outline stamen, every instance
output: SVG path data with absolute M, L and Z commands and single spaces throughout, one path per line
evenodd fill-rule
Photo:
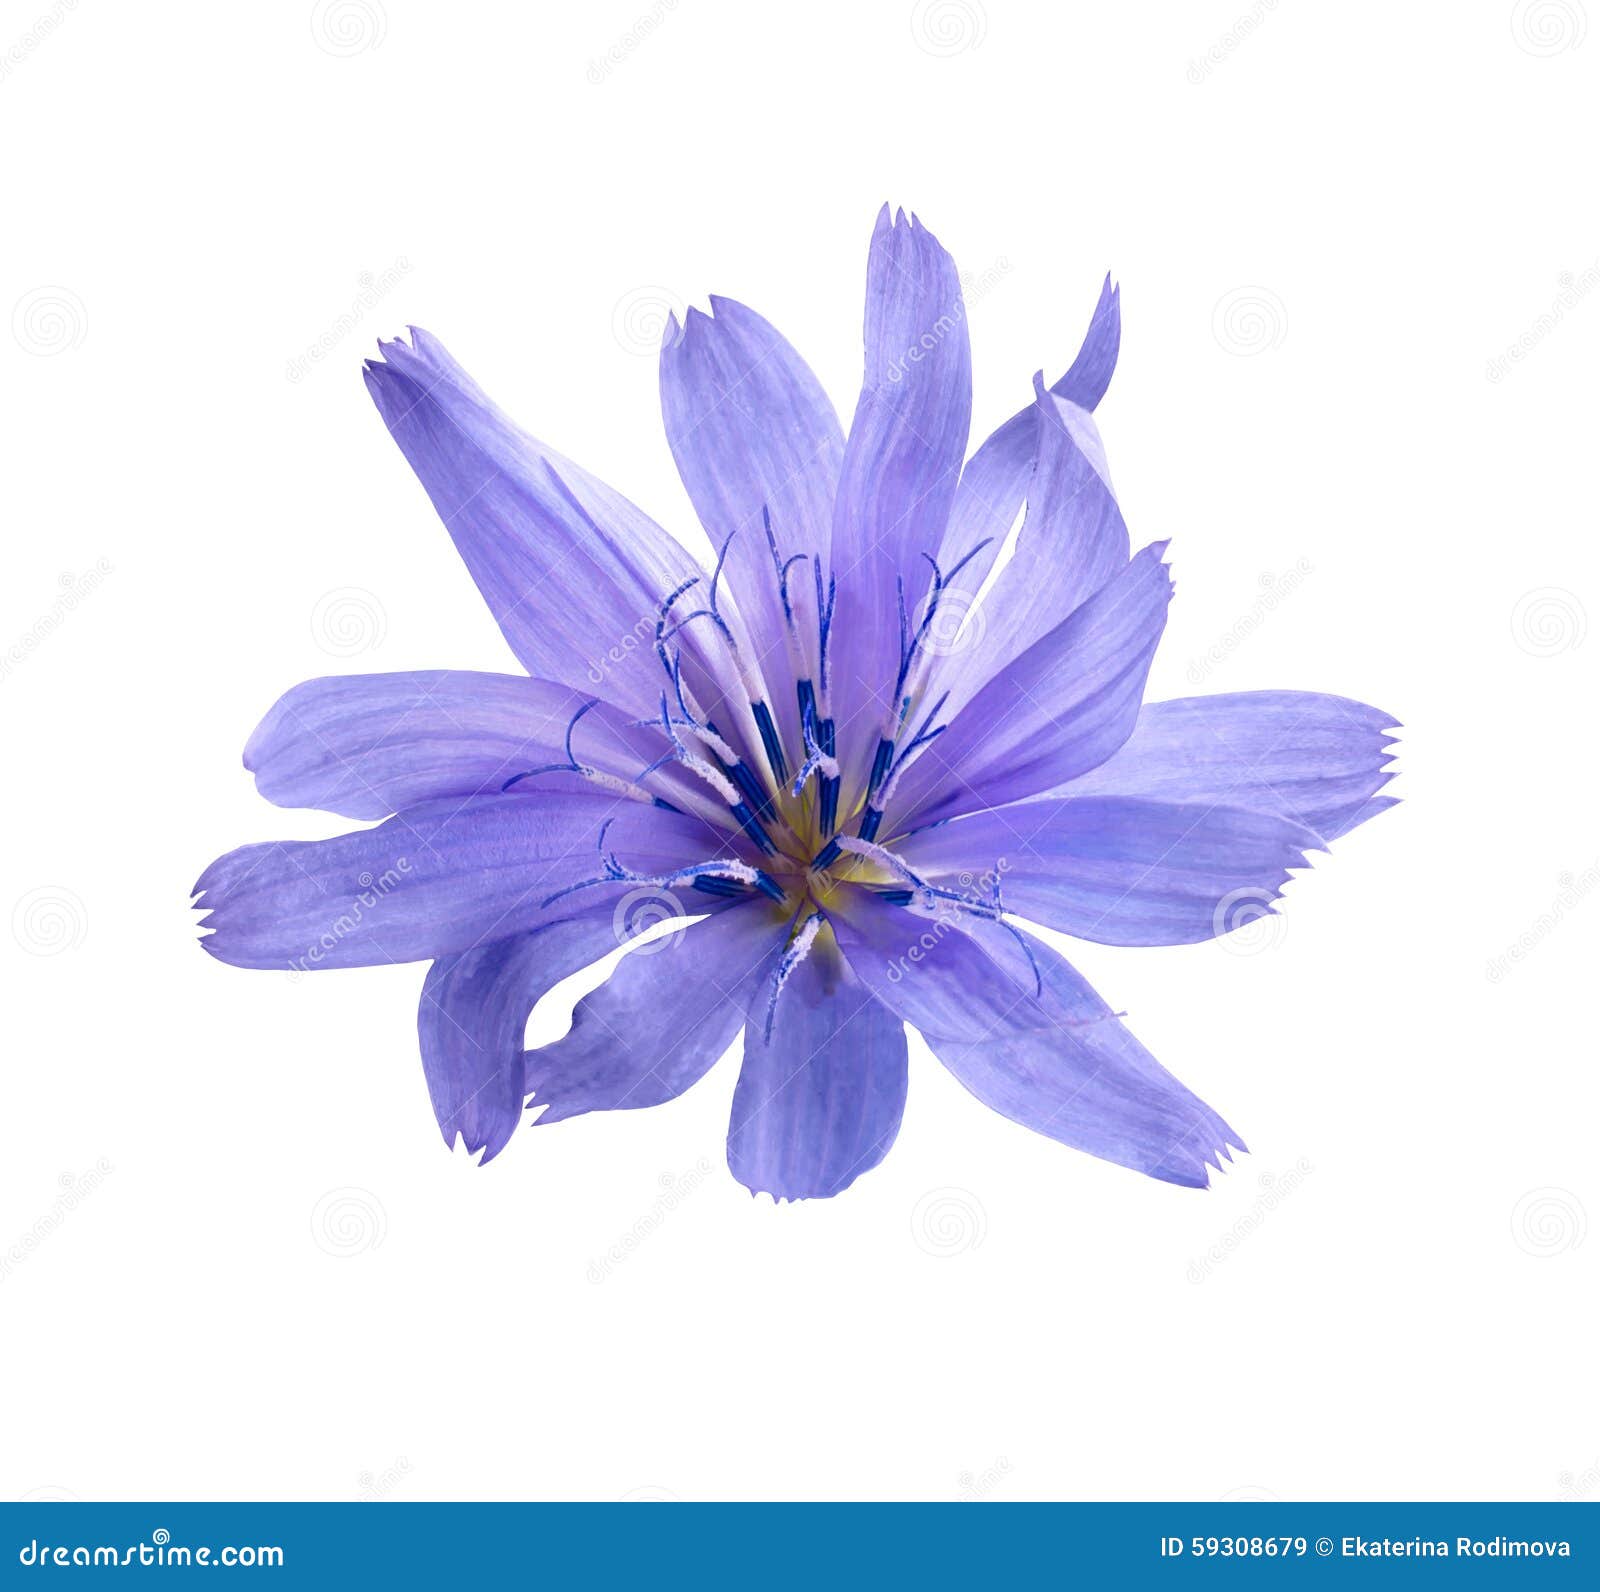
M 573 736 L 577 723 L 598 704 L 598 699 L 590 699 L 583 703 L 569 721 L 564 738 L 567 762 L 544 765 L 519 773 L 506 780 L 500 788 L 502 793 L 507 792 L 523 780 L 553 773 L 571 773 L 628 800 L 653 805 L 672 812 L 681 811 L 665 800 L 643 789 L 638 783 L 579 762 L 573 750 Z M 647 769 L 641 779 L 654 769 Z
M 697 887 L 696 881 L 707 878 L 725 880 L 758 889 L 780 904 L 786 899 L 781 886 L 765 872 L 735 858 L 722 858 L 688 866 L 663 875 L 643 875 L 621 863 L 616 854 L 605 849 L 605 839 L 613 820 L 608 819 L 600 829 L 597 842 L 603 869 L 601 874 L 570 885 L 545 898 L 540 904 L 545 907 L 578 891 L 610 883 L 625 882 L 648 885 L 655 888 L 670 889 L 681 886 Z
M 767 1005 L 764 1037 L 770 1041 L 777 1001 L 786 983 L 808 954 L 825 920 L 819 911 L 807 918 L 785 950 L 775 971 Z

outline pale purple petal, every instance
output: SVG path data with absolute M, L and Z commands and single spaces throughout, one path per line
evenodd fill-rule
M 1161 559 L 1166 543 L 1147 547 L 1087 601 L 991 680 L 910 766 L 893 794 L 890 833 L 1016 800 L 1053 787 L 1104 762 L 1128 738 L 1136 720 L 1149 666 L 1163 629 L 1171 591 L 1169 572 Z
M 791 749 L 800 746 L 798 714 L 790 669 L 780 577 L 787 583 L 791 611 L 804 620 L 804 641 L 815 649 L 814 557 L 828 568 L 831 522 L 844 444 L 835 410 L 804 361 L 766 320 L 736 301 L 712 296 L 712 317 L 690 309 L 680 330 L 673 322 L 663 343 L 660 374 L 663 413 L 669 443 L 689 496 L 716 549 L 727 548 L 724 576 L 746 625 L 773 712 Z
M 1244 1147 L 1227 1123 L 1157 1064 L 1074 968 L 1041 941 L 1028 938 L 1044 986 L 1037 997 L 1023 991 L 962 933 L 930 931 L 924 919 L 853 892 L 844 911 L 831 914 L 846 956 L 859 976 L 895 1013 L 920 1030 L 936 1056 L 979 1100 L 1004 1116 L 1058 1141 L 1165 1181 L 1202 1188 L 1227 1145 Z
M 607 698 L 641 715 L 654 711 L 662 680 L 652 652 L 658 606 L 670 591 L 699 572 L 689 554 L 628 500 L 511 424 L 430 335 L 413 328 L 414 347 L 399 341 L 381 344 L 384 358 L 366 365 L 366 382 L 380 413 L 430 496 L 511 648 L 530 673 L 584 691 L 603 686 Z
M 901 590 L 908 614 L 915 616 L 932 574 L 927 560 L 939 552 L 960 472 L 970 419 L 970 351 L 959 277 L 952 259 L 919 221 L 883 207 L 869 253 L 865 327 L 865 378 L 847 440 L 833 524 L 832 564 L 838 583 L 838 606 L 830 637 L 835 717 L 848 728 L 852 756 L 870 755 L 876 743 L 871 733 L 892 709 L 900 658 L 899 606 Z
M 1226 933 L 1267 913 L 1293 869 L 1306 866 L 1305 852 L 1322 844 L 1316 832 L 1282 816 L 1216 805 L 1136 797 L 1092 796 L 1013 804 L 912 834 L 896 848 L 905 861 L 932 884 L 963 893 L 975 878 L 991 876 L 999 883 L 1006 909 L 1081 939 L 1126 946 L 1192 943 Z
M 907 1052 L 903 1024 L 852 972 L 825 931 L 786 981 L 773 1009 L 770 1038 L 766 1033 L 770 982 L 757 984 L 745 1029 L 745 1052 L 730 1122 L 727 1157 L 734 1176 L 752 1191 L 792 1200 L 835 1196 L 883 1160 L 899 1129 L 907 1091 Z
M 592 1111 L 643 1108 L 675 1098 L 703 1076 L 729 1047 L 743 1022 L 750 990 L 773 947 L 781 940 L 784 918 L 763 901 L 728 906 L 709 918 L 646 943 L 624 956 L 605 983 L 577 1003 L 571 1030 L 563 1039 L 526 1053 L 526 1082 L 532 1108 L 546 1107 L 536 1124 L 542 1126 Z
M 575 715 L 593 699 L 565 685 L 515 676 L 454 670 L 315 678 L 292 689 L 274 705 L 251 737 L 243 758 L 262 795 L 281 806 L 319 808 L 354 818 L 378 818 L 436 798 L 498 792 L 508 780 L 537 766 L 565 762 L 565 734 Z M 583 714 L 575 743 L 585 763 L 625 778 L 633 775 L 659 755 L 660 738 L 627 715 L 602 704 Z M 653 789 L 670 790 L 671 775 L 656 778 Z
M 433 802 L 398 814 L 377 827 L 324 841 L 267 843 L 242 848 L 216 861 L 197 882 L 204 950 L 236 966 L 307 970 L 422 960 L 469 949 L 581 909 L 605 911 L 620 886 L 611 885 L 565 899 L 563 910 L 552 913 L 544 903 L 558 891 L 602 872 L 597 844 L 603 824 L 612 820 L 606 843 L 623 865 L 653 876 L 730 852 L 729 837 L 693 817 L 590 794 L 549 793 L 534 797 L 515 794 Z
M 1313 829 L 1327 842 L 1338 837 L 1396 801 L 1376 794 L 1389 781 L 1396 720 L 1377 709 L 1343 697 L 1301 691 L 1262 691 L 1180 699 L 1144 705 L 1130 738 L 1110 759 L 1051 795 L 1119 793 L 1250 808 L 1285 815 Z
M 950 602 L 963 612 L 972 593 L 978 591 L 1022 508 L 1036 464 L 1039 435 L 1039 407 L 1037 402 L 1025 406 L 991 434 L 972 456 L 962 471 L 939 559 L 948 568 L 986 541 L 989 545 L 963 569 L 950 589 Z M 1108 276 L 1074 365 L 1049 389 L 1054 395 L 1085 411 L 1093 411 L 1103 396 L 1114 371 L 1120 340 L 1119 290 L 1113 287 Z
M 426 977 L 419 1006 L 418 1025 L 423 1067 L 433 1105 L 446 1145 L 453 1147 L 459 1135 L 470 1154 L 482 1150 L 485 1164 L 501 1151 L 520 1122 L 524 1111 L 524 1033 L 533 1006 L 552 986 L 615 949 L 616 937 L 610 918 L 606 916 L 563 921 L 433 962 Z

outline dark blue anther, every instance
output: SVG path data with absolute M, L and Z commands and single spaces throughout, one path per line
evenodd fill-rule
M 822 779 L 819 819 L 821 832 L 826 835 L 832 835 L 836 826 L 840 781 L 838 777 Z
M 810 679 L 804 679 L 797 682 L 796 689 L 802 727 L 815 722 L 816 702 L 814 684 Z
M 751 769 L 741 759 L 728 767 L 728 773 L 745 797 L 750 808 L 763 819 L 772 816 L 772 802 L 770 796 L 765 792 Z
M 868 805 L 864 811 L 858 830 L 859 839 L 870 842 L 875 840 L 879 830 L 883 816 L 882 809 Z
M 904 907 L 910 905 L 913 900 L 913 892 L 909 889 L 881 889 L 876 892 L 880 899 L 891 905 Z
M 837 837 L 831 838 L 813 860 L 810 867 L 815 870 L 822 870 L 830 866 L 842 854 L 842 847 Z
M 868 801 L 880 787 L 890 768 L 895 748 L 892 739 L 880 738 L 868 782 L 867 793 Z
M 660 797 L 653 797 L 653 805 L 658 808 L 677 814 L 681 814 L 682 810 L 664 799 Z
M 692 888 L 707 894 L 720 897 L 730 897 L 744 894 L 746 888 L 737 881 L 717 876 L 701 875 L 692 880 Z
M 753 704 L 753 711 L 770 765 L 779 784 L 787 784 L 788 770 L 776 728 L 770 711 L 764 702 Z
M 731 807 L 732 814 L 746 834 L 766 855 L 776 855 L 776 847 L 747 804 L 742 801 Z
M 786 898 L 783 888 L 769 875 L 763 871 L 757 870 L 757 886 L 763 893 L 776 902 L 781 904 L 785 902 Z

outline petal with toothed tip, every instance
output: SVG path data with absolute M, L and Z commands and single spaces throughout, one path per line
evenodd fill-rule
M 1163 1069 L 1073 967 L 1040 940 L 1031 945 L 1044 982 L 1041 996 L 1026 995 L 971 939 L 957 932 L 938 933 L 913 914 L 852 893 L 833 917 L 840 945 L 857 974 L 881 1001 L 922 1033 L 936 1056 L 972 1094 L 998 1113 L 1062 1143 L 1168 1182 L 1201 1188 L 1229 1145 L 1243 1149 L 1242 1142 L 1220 1117 Z

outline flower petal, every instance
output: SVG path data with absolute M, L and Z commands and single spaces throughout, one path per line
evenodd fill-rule
M 647 943 L 624 956 L 607 981 L 576 1004 L 571 1030 L 563 1039 L 526 1053 L 526 1081 L 533 1107 L 547 1106 L 536 1125 L 542 1126 L 592 1111 L 649 1107 L 677 1097 L 705 1074 L 731 1044 L 744 1018 L 751 983 L 783 932 L 768 904 L 740 903 L 688 927 Z
M 765 319 L 736 301 L 712 296 L 712 317 L 691 308 L 680 331 L 673 322 L 663 343 L 660 372 L 664 427 L 685 487 L 715 547 L 728 546 L 725 573 L 752 641 L 788 746 L 799 746 L 798 711 L 786 654 L 787 625 L 778 574 L 791 558 L 806 555 L 809 567 L 795 569 L 788 586 L 809 621 L 801 630 L 806 646 L 814 648 L 816 636 L 811 556 L 828 568 L 830 528 L 844 445 L 840 423 L 820 384 L 798 354 Z
M 652 653 L 658 606 L 670 591 L 699 572 L 690 555 L 629 501 L 511 424 L 430 335 L 413 327 L 413 347 L 397 341 L 380 345 L 385 358 L 367 363 L 365 380 L 379 411 L 431 498 L 514 653 L 531 674 L 587 691 L 601 674 L 608 698 L 642 716 L 654 711 L 662 681 Z
M 424 960 L 473 948 L 583 908 L 586 913 L 610 912 L 616 888 L 563 899 L 561 911 L 544 906 L 552 894 L 601 872 L 597 841 L 608 819 L 607 846 L 627 868 L 654 875 L 731 852 L 731 837 L 690 816 L 595 795 L 551 792 L 537 796 L 508 795 L 433 802 L 406 810 L 377 827 L 322 841 L 269 843 L 243 847 L 212 864 L 195 886 L 210 934 L 200 942 L 211 955 L 238 966 L 299 970 Z
M 898 816 L 892 828 L 903 830 L 1012 801 L 1054 787 L 1104 762 L 1129 736 L 1136 720 L 1148 670 L 1165 622 L 1172 584 L 1162 557 L 1165 542 L 1144 549 L 1087 601 L 990 680 L 906 771 L 890 802 Z
M 900 651 L 899 590 L 909 614 L 916 614 L 931 574 L 927 561 L 941 546 L 968 435 L 971 391 L 970 352 L 959 278 L 953 260 L 917 219 L 891 215 L 886 205 L 878 218 L 869 254 L 866 307 L 864 382 L 847 440 L 833 523 L 832 567 L 839 587 L 830 645 L 836 720 L 854 727 L 848 744 L 869 757 L 875 744 L 870 732 L 893 714 Z
M 576 713 L 594 700 L 563 684 L 517 676 L 454 670 L 316 678 L 295 687 L 275 704 L 250 738 L 243 759 L 263 796 L 285 807 L 314 807 L 361 819 L 379 818 L 435 798 L 498 792 L 507 780 L 536 766 L 565 762 L 565 734 Z M 583 715 L 577 743 L 585 764 L 629 778 L 658 756 L 660 737 L 638 728 L 634 718 L 602 704 Z
M 825 930 L 784 984 L 775 1007 L 770 1038 L 765 1035 L 771 979 L 758 980 L 745 1027 L 745 1054 L 733 1105 L 728 1143 L 729 1169 L 748 1189 L 782 1199 L 826 1198 L 838 1194 L 884 1158 L 899 1129 L 907 1092 L 907 1050 L 903 1024 L 854 974 Z
M 433 962 L 426 977 L 419 1006 L 418 1025 L 424 1073 L 445 1143 L 453 1148 L 459 1134 L 470 1154 L 483 1149 L 482 1165 L 500 1153 L 525 1112 L 524 1051 L 526 1021 L 540 997 L 557 983 L 615 949 L 616 933 L 608 916 L 566 920 Z
M 940 563 L 948 568 L 985 541 L 990 545 L 963 569 L 950 589 L 951 600 L 962 612 L 985 578 L 1022 508 L 1038 458 L 1040 405 L 1030 403 L 993 432 L 970 458 L 962 471 L 944 540 Z M 1092 411 L 1103 396 L 1114 371 L 1120 340 L 1119 292 L 1107 277 L 1077 358 L 1049 392 L 1084 411 Z
M 1120 793 L 1248 808 L 1285 815 L 1315 830 L 1324 841 L 1333 840 L 1396 802 L 1377 793 L 1393 776 L 1388 768 L 1397 720 L 1368 705 L 1338 696 L 1298 691 L 1260 691 L 1180 699 L 1144 705 L 1129 740 L 1109 759 L 1051 796 Z
M 952 668 L 940 672 L 939 688 L 951 690 L 950 711 L 960 708 L 984 683 L 1062 622 L 1129 562 L 1129 533 L 1105 473 L 1104 452 L 1092 416 L 1084 409 L 1041 390 L 1037 405 L 1037 462 L 1028 488 L 1026 513 L 1013 554 L 985 598 L 972 632 L 976 643 L 951 653 Z
M 914 834 L 895 848 L 907 863 L 930 882 L 960 888 L 989 871 L 1001 886 L 1005 908 L 1046 926 L 1088 940 L 1127 946 L 1193 943 L 1225 933 L 1266 913 L 1292 869 L 1306 866 L 1305 852 L 1322 844 L 1316 832 L 1286 817 L 1230 807 L 1137 797 L 1093 796 L 1046 801 L 1028 801 L 970 816 Z
M 936 1056 L 979 1100 L 1006 1117 L 1065 1144 L 1172 1183 L 1203 1187 L 1226 1146 L 1244 1145 L 1223 1120 L 1161 1067 L 1077 972 L 1046 944 L 1028 937 L 1043 985 L 1038 997 L 1022 992 L 966 934 L 931 930 L 923 919 L 856 892 L 833 918 L 844 953 L 861 979 L 896 1013 L 921 1031 Z

